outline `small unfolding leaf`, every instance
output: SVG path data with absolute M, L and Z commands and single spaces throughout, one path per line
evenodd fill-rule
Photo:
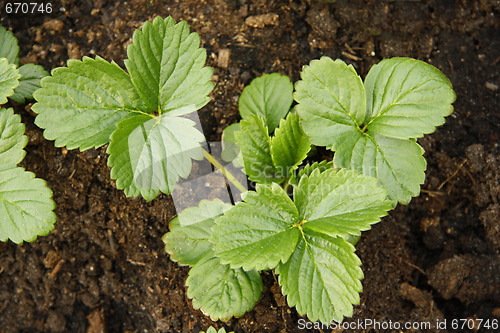
M 274 136 L 271 140 L 271 147 L 270 152 L 278 175 L 286 179 L 302 162 L 306 158 L 311 146 L 308 136 L 305 134 L 300 125 L 300 118 L 295 114 L 289 113 L 286 119 L 281 119 L 279 127 L 275 131 Z
M 184 210 L 174 219 L 170 222 L 169 227 L 170 231 L 164 235 L 162 239 L 165 245 L 166 252 L 169 253 L 171 259 L 181 265 L 188 265 L 193 266 L 203 257 L 212 251 L 213 244 L 208 241 L 212 234 L 212 227 L 214 224 L 214 219 L 221 215 L 232 206 L 219 200 L 202 200 L 198 207 L 191 207 Z
M 297 248 L 286 263 L 281 263 L 276 269 L 283 294 L 287 296 L 288 306 L 295 306 L 299 314 L 306 315 L 312 321 L 319 320 L 328 325 L 333 320 L 340 322 L 344 316 L 353 316 L 353 304 L 359 304 L 359 294 L 362 290 L 361 280 L 364 276 L 360 267 L 361 262 L 355 254 L 355 247 L 341 237 L 333 238 L 323 234 L 305 230 Z
M 226 333 L 226 330 L 223 328 L 222 328 L 218 331 L 212 326 L 208 328 L 206 332 L 205 331 L 199 332 L 202 333 Z M 233 332 L 228 332 L 231 333 L 235 333 Z
M 239 111 L 242 119 L 246 119 L 251 115 L 257 115 L 262 118 L 269 134 L 273 132 L 280 122 L 286 116 L 290 109 L 293 99 L 292 93 L 294 87 L 287 76 L 283 76 L 278 73 L 272 74 L 267 74 L 253 80 L 249 86 L 245 87 L 239 99 Z
M 368 175 L 377 177 L 379 183 L 387 189 L 392 200 L 406 204 L 420 192 L 420 185 L 424 183 L 426 165 L 422 148 L 415 142 L 415 138 L 434 131 L 436 127 L 444 123 L 444 117 L 450 115 L 453 110 L 452 104 L 456 97 L 448 79 L 436 68 L 421 61 L 408 58 L 395 58 L 384 60 L 371 69 L 363 85 L 353 68 L 338 60 L 334 61 L 323 56 L 320 61 L 313 61 L 304 70 L 296 88 L 295 98 L 298 103 L 297 112 L 301 116 L 304 130 L 311 138 L 312 143 L 329 147 L 335 151 L 334 162 L 337 167 L 353 169 Z
M 248 192 L 243 202 L 238 204 L 221 217 L 216 220 L 216 224 L 213 228 L 213 235 L 212 240 L 215 245 L 214 249 L 223 264 L 229 263 L 233 268 L 241 267 L 245 270 L 255 269 L 260 270 L 274 268 L 280 262 L 285 262 L 294 250 L 300 234 L 299 230 L 294 226 L 298 221 L 298 212 L 292 201 L 280 186 L 274 183 L 270 186 L 259 184 L 255 192 Z
M 312 172 L 316 169 L 319 169 L 321 173 L 322 172 L 327 170 L 331 168 L 333 168 L 333 162 L 331 161 L 324 160 L 320 162 L 315 162 L 312 164 L 306 164 L 303 168 L 298 171 L 297 176 L 299 180 L 303 175 L 310 176 Z
M 12 109 L 2 109 L 0 111 L 0 242 L 9 239 L 16 243 L 29 242 L 34 241 L 37 236 L 48 234 L 54 227 L 56 217 L 53 211 L 55 205 L 52 199 L 52 191 L 46 187 L 43 180 L 36 178 L 34 174 L 16 166 L 25 157 L 24 147 L 28 141 L 24 133 L 24 126 L 19 115 L 15 115 Z
M 6 58 L 0 58 L 0 105 L 7 103 L 7 97 L 14 95 L 14 90 L 19 84 L 20 75 L 15 65 L 9 63 Z
M 18 56 L 19 52 L 19 48 L 17 39 L 12 32 L 5 29 L 4 27 L 0 26 L 0 58 L 7 58 L 9 63 L 18 66 L 20 60 Z
M 209 253 L 196 264 L 192 267 L 186 280 L 187 290 L 187 296 L 193 300 L 193 307 L 200 310 L 214 321 L 218 320 L 227 321 L 233 316 L 240 317 L 252 309 L 260 298 L 263 288 L 263 284 L 259 273 L 255 270 L 245 271 L 240 268 L 233 269 L 228 265 L 221 264 L 219 258 L 214 257 L 213 253 Z
M 18 68 L 21 77 L 19 82 L 19 86 L 15 89 L 15 93 L 11 98 L 19 103 L 24 103 L 26 99 L 32 99 L 34 91 L 40 88 L 40 80 L 50 73 L 46 72 L 42 66 L 33 64 L 26 64 Z

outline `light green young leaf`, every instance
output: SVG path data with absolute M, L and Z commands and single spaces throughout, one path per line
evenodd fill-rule
M 29 242 L 34 241 L 37 236 L 48 234 L 54 227 L 56 217 L 53 211 L 55 205 L 52 199 L 52 191 L 45 186 L 44 180 L 36 178 L 34 174 L 16 166 L 25 156 L 24 147 L 28 141 L 24 133 L 24 126 L 19 115 L 15 115 L 12 109 L 0 109 L 0 242 L 9 239 L 16 243 Z
M 287 76 L 283 76 L 277 73 L 267 74 L 253 80 L 250 85 L 244 88 L 239 100 L 239 111 L 242 119 L 246 119 L 251 115 L 259 115 L 264 121 L 265 127 L 266 125 L 270 135 L 278 125 L 281 119 L 285 118 L 290 109 L 293 99 L 292 93 L 293 91 L 293 85 Z
M 323 146 L 332 146 L 336 137 L 351 128 L 359 128 L 364 122 L 366 114 L 366 100 L 365 89 L 361 79 L 356 73 L 352 65 L 347 65 L 341 60 L 334 61 L 327 57 L 323 57 L 319 60 L 312 60 L 309 66 L 305 66 L 301 74 L 301 81 L 296 82 L 294 97 L 299 104 L 295 107 L 298 113 L 303 120 L 302 125 L 303 129 L 310 138 L 312 144 Z
M 297 210 L 292 201 L 280 186 L 274 183 L 270 186 L 258 184 L 255 192 L 248 192 L 244 200 L 216 220 L 216 224 L 213 228 L 213 236 L 211 240 L 215 245 L 214 249 L 223 264 L 229 263 L 233 269 L 241 267 L 245 270 L 255 269 L 260 270 L 274 268 L 280 261 L 285 263 L 294 250 L 301 232 L 295 226 L 299 218 Z
M 208 328 L 206 332 L 203 331 L 199 333 L 226 333 L 226 330 L 223 328 L 222 328 L 218 331 L 212 326 Z M 233 332 L 228 332 L 231 333 L 235 333 Z
M 387 215 L 387 211 L 391 209 L 391 202 L 386 199 L 388 191 L 376 185 L 376 178 L 359 175 L 355 171 L 343 169 L 329 169 L 323 172 L 316 168 L 309 177 L 305 176 L 300 179 L 298 186 L 294 188 L 294 201 L 298 210 L 303 229 L 317 231 L 332 237 L 352 235 L 359 236 L 361 232 L 370 229 L 371 225 L 380 221 L 381 217 Z
M 26 64 L 18 68 L 21 77 L 19 82 L 19 86 L 15 90 L 15 94 L 10 98 L 19 103 L 24 103 L 26 99 L 33 99 L 32 93 L 41 87 L 39 81 L 50 73 L 46 72 L 42 66 L 33 64 Z
M 240 153 L 240 149 L 236 142 L 236 133 L 240 131 L 240 123 L 234 123 L 225 128 L 222 135 L 222 143 L 223 149 L 221 153 L 221 158 L 226 162 L 231 162 L 235 160 Z
M 17 166 L 18 163 L 22 161 L 26 153 L 24 149 L 29 139 L 24 134 L 25 128 L 21 121 L 20 115 L 15 115 L 12 108 L 7 109 L 1 108 L 0 111 L 0 171 L 11 169 Z
M 360 267 L 361 262 L 355 254 L 355 247 L 341 237 L 332 238 L 326 235 L 305 229 L 303 235 L 295 251 L 286 263 L 281 263 L 276 269 L 283 294 L 287 296 L 289 306 L 295 306 L 299 314 L 306 315 L 313 322 L 319 320 L 328 325 L 333 320 L 340 322 L 344 316 L 349 317 L 353 314 L 353 304 L 359 304 L 359 294 L 362 290 L 361 280 L 364 276 Z
M 14 95 L 14 90 L 19 84 L 20 75 L 15 65 L 9 64 L 7 58 L 0 58 L 0 105 L 7 103 L 7 97 Z
M 213 257 L 213 253 L 208 253 L 205 257 L 200 260 L 190 271 L 186 282 L 187 288 L 187 296 L 193 300 L 193 307 L 200 310 L 214 321 L 218 320 L 227 321 L 233 316 L 240 317 L 252 309 L 260 298 L 263 287 L 262 281 L 258 272 L 254 270 L 245 271 L 240 268 L 232 269 L 227 265 L 222 265 L 217 257 Z
M 200 144 L 205 138 L 194 126 L 194 122 L 186 118 L 165 116 L 151 117 L 147 115 L 137 115 L 126 119 L 118 124 L 118 128 L 111 137 L 112 141 L 107 151 L 110 155 L 108 165 L 112 168 L 111 177 L 117 180 L 117 188 L 125 190 L 127 195 L 134 195 L 139 189 L 147 201 L 150 197 L 144 191 L 162 192 L 168 194 L 172 191 L 180 177 L 187 178 L 191 170 L 192 159 L 201 159 L 203 156 Z
M 84 56 L 83 61 L 68 60 L 68 68 L 57 68 L 52 71 L 52 75 L 41 80 L 41 88 L 35 92 L 34 97 L 38 102 L 33 105 L 32 110 L 39 114 L 34 121 L 38 126 L 45 129 L 44 138 L 54 140 L 57 147 L 65 146 L 69 149 L 78 148 L 83 151 L 92 147 L 99 147 L 109 142 L 111 133 L 115 130 L 117 122 L 136 113 L 150 113 L 139 97 L 128 75 L 114 62 L 110 63 L 97 56 L 95 60 Z
M 240 122 L 240 131 L 235 133 L 236 142 L 240 149 L 243 157 L 245 172 L 250 180 L 261 183 L 281 182 L 285 178 L 278 173 L 274 165 L 271 154 L 271 140 L 266 127 L 262 118 L 257 115 L 250 115 Z
M 0 26 L 0 58 L 7 58 L 9 63 L 18 66 L 20 60 L 18 56 L 19 52 L 19 48 L 17 39 L 12 32 L 5 29 L 4 27 Z
M 366 80 L 367 97 L 358 76 L 342 62 L 323 58 L 319 61 L 314 61 L 303 70 L 302 81 L 297 83 L 295 97 L 298 104 L 297 111 L 301 117 L 304 130 L 311 138 L 311 142 L 330 147 L 335 151 L 334 164 L 339 167 L 357 170 L 366 175 L 376 176 L 380 184 L 389 191 L 389 198 L 406 204 L 415 196 L 419 195 L 420 187 L 424 180 L 426 164 L 423 156 L 423 150 L 414 139 L 432 131 L 444 122 L 444 118 L 453 111 L 451 104 L 456 98 L 449 81 L 436 68 L 417 60 L 405 58 L 397 58 L 385 60 L 371 70 Z M 326 73 L 350 73 L 344 76 L 326 77 Z
M 170 231 L 164 235 L 162 239 L 165 245 L 165 251 L 169 254 L 171 259 L 181 265 L 186 265 L 193 266 L 203 257 L 212 251 L 213 244 L 209 242 L 212 232 L 212 227 L 214 224 L 214 219 L 219 216 L 232 207 L 231 205 L 218 200 L 209 201 L 207 200 L 202 200 L 198 207 L 191 207 L 184 210 L 174 219 L 170 222 L 169 227 Z
M 333 162 L 331 161 L 323 160 L 319 162 L 315 162 L 312 164 L 308 164 L 298 171 L 297 176 L 299 180 L 303 175 L 310 176 L 313 171 L 317 169 L 319 169 L 321 173 L 322 172 L 327 170 L 333 168 Z
M 190 33 L 188 24 L 183 21 L 176 24 L 171 17 L 164 19 L 157 17 L 152 23 L 146 22 L 141 30 L 134 31 L 133 44 L 128 46 L 127 51 L 129 59 L 125 60 L 125 64 L 135 86 L 141 97 L 150 109 L 163 113 L 168 112 L 170 116 L 177 116 L 189 113 L 202 107 L 210 101 L 208 95 L 212 90 L 215 84 L 210 81 L 213 70 L 209 67 L 204 67 L 206 59 L 206 50 L 200 47 L 200 39 L 198 34 Z
M 289 113 L 286 119 L 282 119 L 279 126 L 276 130 L 274 136 L 271 140 L 271 145 L 270 150 L 273 161 L 278 174 L 285 178 L 299 166 L 306 157 L 311 148 L 308 136 L 303 131 L 300 125 L 300 118 L 295 114 Z
M 449 116 L 453 111 L 452 103 L 457 99 L 450 82 L 437 68 L 418 60 L 409 58 L 393 58 L 383 60 L 371 68 L 365 80 L 368 114 L 367 112 L 366 128 L 368 132 L 398 139 L 418 138 L 435 131 L 436 127 L 445 123 L 444 117 Z

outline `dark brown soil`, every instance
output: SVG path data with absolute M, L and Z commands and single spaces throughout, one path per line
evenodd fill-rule
M 237 100 L 244 86 L 261 74 L 279 71 L 297 81 L 301 66 L 322 55 L 343 59 L 354 65 L 363 77 L 372 65 L 385 57 L 408 56 L 424 60 L 436 66 L 450 78 L 458 95 L 454 113 L 437 132 L 420 140 L 428 162 L 427 179 L 420 196 L 406 206 L 400 206 L 370 231 L 365 233 L 357 246 L 365 274 L 361 303 L 350 321 L 373 319 L 380 321 L 425 321 L 448 320 L 447 330 L 452 332 L 450 320 L 464 318 L 491 320 L 500 318 L 500 108 L 500 1 L 430 1 L 208 0 L 163 1 L 155 0 L 105 1 L 53 0 L 54 13 L 41 15 L 7 15 L 2 1 L 0 24 L 14 31 L 20 42 L 23 62 L 35 62 L 49 69 L 64 65 L 68 58 L 98 55 L 122 64 L 134 29 L 158 15 L 187 21 L 200 36 L 217 83 L 211 102 L 199 113 L 208 139 L 217 140 L 225 126 L 238 120 Z M 105 148 L 81 152 L 55 148 L 35 125 L 30 106 L 14 104 L 16 112 L 22 115 L 30 139 L 24 166 L 46 180 L 53 191 L 58 219 L 55 231 L 31 244 L 0 243 L 0 331 L 5 332 L 195 332 L 214 324 L 199 311 L 193 309 L 184 286 L 187 270 L 171 262 L 163 250 L 161 238 L 175 213 L 171 199 L 164 194 L 151 202 L 128 198 L 110 180 Z M 243 317 L 214 325 L 239 332 L 298 332 L 298 313 L 288 307 L 272 273 L 264 273 L 265 292 L 255 309 Z M 273 13 L 263 23 L 252 16 Z M 222 58 L 224 48 L 230 50 L 229 64 Z M 364 331 L 392 331 L 367 327 Z

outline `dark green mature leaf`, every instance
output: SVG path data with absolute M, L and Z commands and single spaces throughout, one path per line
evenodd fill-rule
M 239 99 L 239 109 L 242 119 L 246 119 L 252 115 L 257 115 L 263 119 L 269 134 L 273 132 L 280 122 L 286 116 L 290 109 L 293 99 L 292 93 L 294 87 L 287 76 L 282 76 L 278 73 L 272 74 L 267 74 L 253 80 L 249 86 L 245 87 Z
M 283 294 L 287 296 L 288 306 L 296 306 L 298 314 L 305 315 L 312 321 L 319 320 L 326 324 L 330 324 L 332 320 L 339 322 L 346 316 L 352 316 L 353 310 L 352 304 L 359 304 L 359 293 L 363 289 L 360 281 L 363 277 L 363 273 L 360 267 L 361 262 L 355 254 L 355 247 L 341 237 L 332 238 L 326 235 L 307 230 L 305 230 L 295 252 L 286 263 L 281 263 L 276 269 Z
M 188 24 L 183 21 L 176 24 L 171 17 L 164 19 L 157 17 L 152 23 L 146 22 L 141 30 L 134 31 L 133 44 L 129 45 L 127 52 L 129 59 L 125 63 L 134 84 L 141 97 L 151 110 L 156 110 L 160 113 L 168 112 L 172 116 L 177 116 L 189 113 L 202 107 L 211 100 L 207 96 L 214 87 L 214 83 L 210 82 L 213 70 L 209 67 L 204 67 L 206 59 L 206 50 L 200 47 L 200 39 L 198 34 L 190 33 Z
M 97 56 L 95 60 L 84 56 L 83 61 L 68 60 L 68 68 L 57 68 L 52 71 L 52 75 L 41 80 L 42 88 L 35 92 L 34 97 L 38 102 L 33 105 L 32 110 L 39 114 L 34 121 L 38 126 L 44 128 L 44 138 L 54 140 L 57 147 L 65 146 L 69 149 L 78 148 L 83 151 L 92 147 L 99 147 L 109 142 L 111 133 L 115 130 L 117 122 L 137 113 L 150 113 L 139 97 L 128 75 L 114 62 L 110 63 Z
M 213 244 L 209 242 L 212 232 L 212 228 L 214 224 L 214 219 L 221 215 L 233 206 L 218 200 L 207 201 L 209 200 L 202 200 L 198 207 L 191 207 L 184 210 L 174 219 L 170 222 L 169 227 L 170 231 L 164 235 L 162 239 L 165 244 L 165 250 L 170 256 L 171 260 L 177 262 L 181 265 L 188 265 L 193 266 L 203 257 L 212 251 Z
M 21 77 L 19 82 L 19 86 L 15 89 L 15 93 L 11 98 L 19 103 L 24 103 L 26 99 L 32 99 L 34 91 L 35 91 L 41 87 L 40 80 L 44 77 L 50 75 L 42 66 L 33 64 L 26 64 L 18 68 Z
M 53 211 L 55 205 L 51 198 L 53 193 L 45 185 L 43 180 L 36 178 L 34 174 L 16 166 L 25 156 L 24 148 L 28 140 L 24 133 L 24 126 L 19 115 L 15 115 L 12 109 L 2 109 L 0 111 L 0 242 L 9 239 L 16 243 L 29 242 L 34 241 L 37 236 L 48 234 L 54 227 L 56 217 Z
M 294 250 L 301 232 L 294 226 L 298 221 L 298 212 L 292 201 L 280 186 L 274 183 L 270 186 L 258 184 L 255 192 L 248 192 L 243 202 L 238 204 L 223 216 L 217 219 L 213 231 L 212 241 L 215 245 L 214 249 L 223 264 L 230 263 L 232 268 L 241 267 L 245 270 L 257 269 L 258 270 L 274 268 L 280 261 L 285 262 Z
M 271 144 L 270 148 L 271 156 L 278 174 L 283 178 L 288 177 L 302 162 L 306 157 L 311 148 L 308 136 L 305 134 L 300 125 L 300 118 L 295 114 L 289 113 L 286 119 L 282 119 L 279 126 L 276 130 L 274 136 L 271 140 Z
M 397 58 L 385 60 L 373 67 L 366 79 L 367 96 L 361 81 L 352 68 L 339 60 L 334 62 L 324 56 L 320 61 L 314 61 L 302 71 L 302 81 L 297 83 L 295 97 L 298 104 L 297 111 L 303 120 L 302 124 L 305 132 L 310 136 L 313 143 L 330 147 L 335 151 L 334 163 L 339 167 L 357 170 L 367 175 L 376 176 L 380 184 L 388 190 L 390 199 L 408 204 L 412 197 L 418 195 L 425 176 L 426 163 L 422 156 L 423 150 L 413 139 L 435 130 L 453 110 L 451 103 L 456 99 L 450 83 L 443 74 L 433 67 L 420 61 L 407 58 Z
M 6 58 L 0 58 L 0 105 L 7 103 L 7 97 L 14 95 L 14 90 L 19 84 L 20 75 L 15 65 L 9 64 Z
M 18 66 L 20 60 L 18 56 L 19 52 L 19 48 L 17 39 L 12 32 L 5 29 L 4 27 L 0 26 L 0 58 L 7 58 L 9 63 Z
M 218 320 L 227 321 L 233 316 L 240 317 L 252 309 L 260 298 L 263 287 L 262 281 L 258 272 L 254 270 L 246 271 L 239 268 L 231 269 L 229 265 L 221 265 L 219 258 L 213 256 L 213 253 L 209 253 L 204 257 L 190 270 L 186 283 L 188 287 L 187 292 L 187 296 L 193 299 L 193 307 L 200 310 L 214 321 Z
M 108 151 L 111 155 L 108 162 L 112 168 L 111 175 L 116 181 L 118 188 L 124 190 L 127 196 L 136 196 L 140 194 L 147 200 L 152 200 L 159 192 L 170 193 L 180 177 L 187 177 L 191 169 L 192 159 L 202 158 L 201 142 L 205 140 L 203 134 L 195 128 L 191 120 L 179 117 L 197 110 L 209 101 L 208 94 L 215 86 L 210 80 L 213 69 L 203 66 L 206 58 L 206 51 L 199 47 L 200 41 L 197 33 L 190 33 L 186 22 L 176 23 L 169 17 L 165 19 L 157 18 L 152 23 L 146 22 L 142 30 L 134 32 L 133 43 L 128 48 L 129 59 L 125 61 L 130 76 L 117 65 L 98 57 L 94 60 L 86 57 L 82 61 L 68 60 L 68 68 L 56 68 L 50 76 L 41 81 L 42 88 L 35 93 L 37 103 L 31 108 L 38 113 L 35 123 L 45 129 L 44 137 L 55 141 L 56 146 L 85 149 L 101 146 L 111 141 Z

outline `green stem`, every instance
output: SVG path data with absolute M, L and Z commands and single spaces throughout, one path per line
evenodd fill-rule
M 242 193 L 247 191 L 247 190 L 230 172 L 212 156 L 209 152 L 204 149 L 202 149 L 204 157 L 220 171 L 228 180 L 229 181 Z

